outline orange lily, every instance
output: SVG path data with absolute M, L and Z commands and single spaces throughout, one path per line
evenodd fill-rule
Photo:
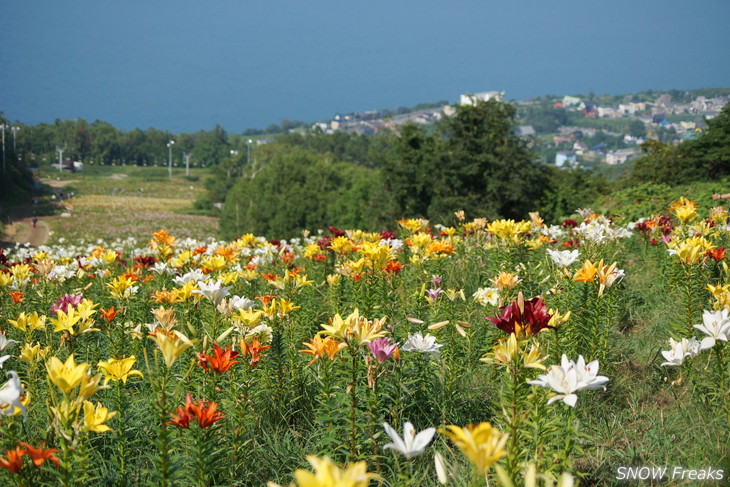
M 108 321 L 106 322 L 111 322 L 117 315 L 119 313 L 124 310 L 118 309 L 120 310 L 115 310 L 113 306 L 106 310 L 102 309 L 99 309 L 100 314 Z
M 187 393 L 185 406 L 177 406 L 177 415 L 171 413 L 171 421 L 167 421 L 166 424 L 172 425 L 182 429 L 188 429 L 191 418 L 193 404 L 191 395 Z
M 230 369 L 235 364 L 240 363 L 236 360 L 232 360 L 240 353 L 229 349 L 222 350 L 220 346 L 214 343 L 214 356 L 209 356 L 204 353 L 198 354 L 199 365 L 206 371 L 211 369 L 218 373 L 224 373 Z
M 59 460 L 52 454 L 59 452 L 59 450 L 54 448 L 48 449 L 43 448 L 45 444 L 37 449 L 25 442 L 19 442 L 18 445 L 21 445 L 26 448 L 27 455 L 30 456 L 34 465 L 39 467 L 47 460 L 52 461 L 57 468 L 59 465 Z
M 22 449 L 18 444 L 14 450 L 5 450 L 5 457 L 0 457 L 0 468 L 5 468 L 9 470 L 12 474 L 17 474 L 23 466 L 23 462 L 22 457 L 28 452 Z
M 598 272 L 598 266 L 592 263 L 588 260 L 586 260 L 582 269 L 578 270 L 573 278 L 574 281 L 593 282 Z M 604 266 L 602 260 L 599 265 L 600 267 Z
M 250 345 L 246 343 L 245 339 L 241 339 L 239 343 L 241 348 L 241 352 L 242 356 L 250 356 L 250 365 L 252 368 L 256 366 L 263 357 L 259 354 L 264 350 L 268 349 L 272 346 L 270 345 L 261 346 L 259 338 L 255 337 Z
M 308 342 L 303 342 L 303 344 L 307 349 L 298 351 L 301 353 L 312 355 L 314 358 L 307 364 L 311 365 L 320 358 L 325 358 L 325 356 L 332 361 L 343 345 L 343 344 L 329 336 L 323 339 L 321 335 L 317 334 Z
M 221 411 L 217 411 L 218 404 L 214 402 L 202 400 L 190 406 L 190 408 L 198 421 L 199 426 L 202 428 L 208 428 L 216 422 L 224 417 Z
M 24 293 L 19 291 L 8 291 L 14 302 L 14 303 L 18 303 L 23 301 L 24 299 Z

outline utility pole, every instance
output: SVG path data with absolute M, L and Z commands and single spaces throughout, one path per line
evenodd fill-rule
M 7 172 L 6 171 L 5 140 L 5 132 L 6 124 L 0 124 L 0 129 L 2 129 L 2 149 L 3 169 L 3 173 Z
M 14 155 L 16 152 L 16 134 L 20 129 L 20 127 L 14 126 L 10 128 L 12 132 L 13 136 L 13 149 Z
M 173 146 L 175 142 L 174 140 L 170 140 L 167 144 L 167 146 L 169 150 L 169 162 L 168 166 L 169 178 L 172 179 L 172 163 L 171 154 L 172 146 Z
M 186 176 L 189 176 L 189 162 L 190 158 L 192 155 L 191 153 L 183 152 L 183 156 L 185 160 L 186 172 Z

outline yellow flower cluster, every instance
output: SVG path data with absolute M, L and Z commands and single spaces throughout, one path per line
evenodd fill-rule
M 117 412 L 110 412 L 99 403 L 94 404 L 89 401 L 92 395 L 103 388 L 100 384 L 102 377 L 101 373 L 92 376 L 89 364 L 77 364 L 72 353 L 64 362 L 53 356 L 46 364 L 49 380 L 64 394 L 61 402 L 50 408 L 54 416 L 54 426 L 62 435 L 67 436 L 79 431 L 86 432 L 104 432 L 111 429 L 104 423 L 114 416 Z M 79 418 L 83 407 L 83 421 Z

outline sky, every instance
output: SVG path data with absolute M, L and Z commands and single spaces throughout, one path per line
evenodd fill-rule
M 456 102 L 460 94 L 503 90 L 510 101 L 551 94 L 620 94 L 647 90 L 730 87 L 730 2 L 723 0 L 391 0 L 350 1 L 300 0 L 130 0 L 119 2 L 93 0 L 53 1 L 49 0 L 5 1 L 0 6 L 0 110 L 6 118 L 26 124 L 51 123 L 56 119 L 104 120 L 123 130 L 153 127 L 175 133 L 208 130 L 219 124 L 231 134 L 285 120 L 322 121 L 340 113 L 407 106 L 442 100 Z

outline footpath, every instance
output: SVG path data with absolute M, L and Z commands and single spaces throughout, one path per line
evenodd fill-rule
M 0 247 L 5 248 L 14 247 L 17 243 L 22 244 L 28 243 L 32 246 L 36 247 L 47 243 L 49 237 L 50 229 L 43 216 L 37 218 L 37 222 L 35 226 L 33 224 L 33 211 L 34 207 L 30 201 L 28 203 L 8 208 L 8 212 L 10 221 L 5 221 L 4 235 L 0 235 Z M 60 181 L 48 179 L 42 179 L 38 182 L 51 186 L 55 191 L 74 181 Z

